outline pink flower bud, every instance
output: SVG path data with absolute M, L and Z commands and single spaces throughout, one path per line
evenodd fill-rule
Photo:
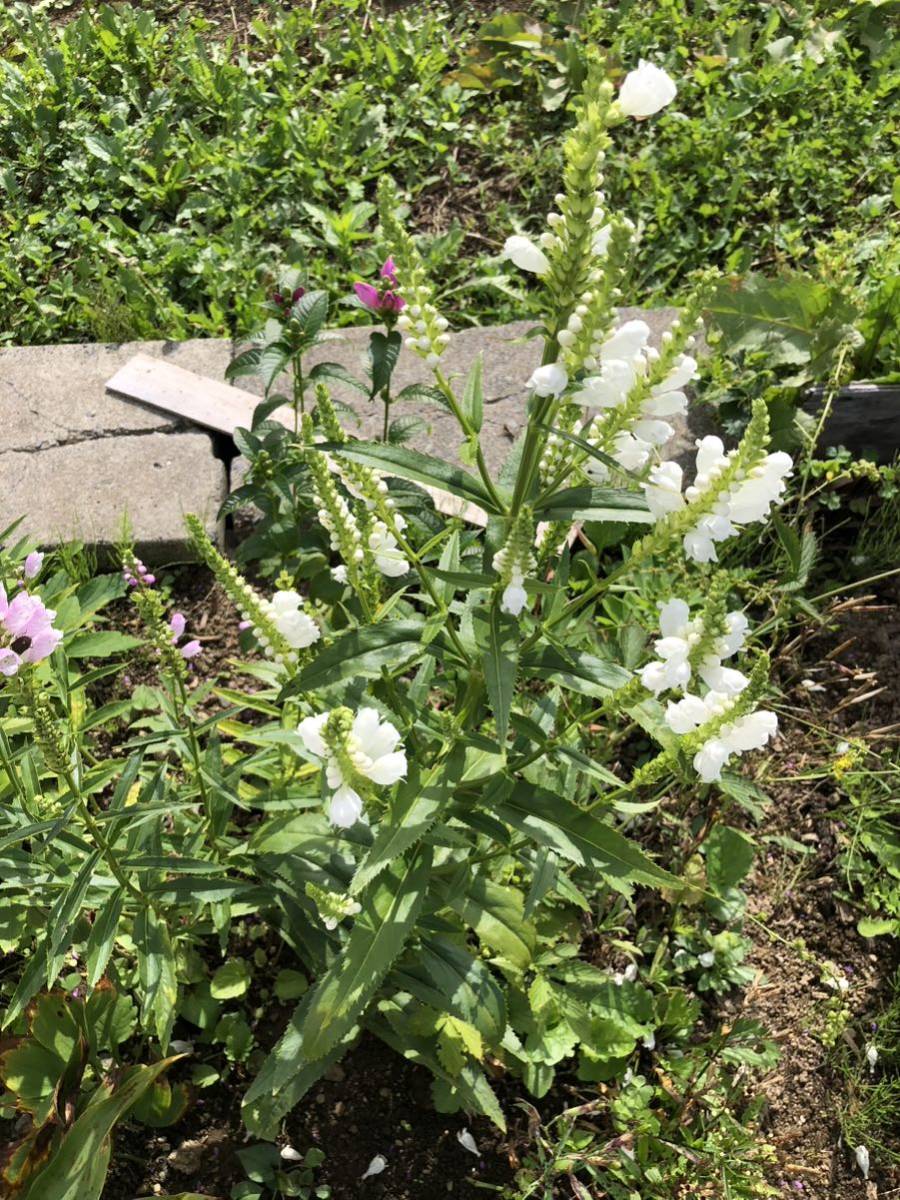
M 201 642 L 195 639 L 186 643 L 181 649 L 180 653 L 184 659 L 189 660 L 200 654 L 202 650 Z
M 24 567 L 24 574 L 26 579 L 33 579 L 38 575 L 41 569 L 44 557 L 43 553 L 37 551 L 33 551 L 26 557 Z
M 172 614 L 169 622 L 169 626 L 173 634 L 173 641 L 178 641 L 185 632 L 186 624 L 186 617 L 180 612 L 176 612 Z

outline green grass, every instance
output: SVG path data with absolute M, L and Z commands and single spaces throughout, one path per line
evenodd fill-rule
M 39 7 L 14 3 L 0 15 L 0 188 L 0 336 L 21 343 L 242 332 L 254 325 L 277 264 L 297 264 L 313 283 L 340 294 L 378 263 L 371 198 L 378 175 L 390 171 L 406 191 L 451 312 L 464 301 L 469 320 L 510 320 L 528 309 L 497 255 L 511 227 L 534 228 L 555 190 L 560 132 L 568 122 L 566 106 L 544 107 L 561 69 L 575 77 L 590 47 L 606 54 L 615 73 L 644 56 L 664 63 L 679 80 L 679 101 L 658 119 L 630 126 L 607 173 L 610 204 L 638 212 L 645 232 L 634 287 L 644 302 L 672 298 L 686 273 L 712 262 L 730 271 L 806 262 L 817 240 L 839 226 L 869 236 L 895 217 L 897 52 L 889 49 L 891 6 L 779 5 L 722 0 L 714 6 L 669 0 L 609 5 L 541 0 L 524 6 L 543 22 L 528 48 L 495 41 L 490 50 L 514 85 L 476 92 L 447 79 L 472 47 L 490 6 L 415 2 L 387 14 L 363 0 L 338 0 L 324 7 L 257 5 L 259 16 L 227 38 L 230 16 L 217 25 L 190 7 L 91 6 L 66 24 L 51 25 Z M 839 35 L 823 49 L 825 32 Z

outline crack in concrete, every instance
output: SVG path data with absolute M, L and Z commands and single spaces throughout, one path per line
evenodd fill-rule
M 58 440 L 44 443 L 38 446 L 20 446 L 0 448 L 0 456 L 7 454 L 34 454 L 54 449 L 63 448 L 88 442 L 106 440 L 117 437 L 140 437 L 157 433 L 176 436 L 187 431 L 186 425 L 182 424 L 175 426 L 170 422 L 164 425 L 143 429 L 105 429 L 101 431 L 86 431 Z M 195 431 L 203 432 L 198 426 Z

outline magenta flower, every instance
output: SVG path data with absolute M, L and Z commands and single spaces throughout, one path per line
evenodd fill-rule
M 389 286 L 382 290 L 372 284 L 359 281 L 354 283 L 354 289 L 360 302 L 371 311 L 380 315 L 392 315 L 400 312 L 405 306 L 405 300 L 397 293 L 398 282 L 393 258 L 388 257 L 380 271 L 381 278 L 385 280 Z

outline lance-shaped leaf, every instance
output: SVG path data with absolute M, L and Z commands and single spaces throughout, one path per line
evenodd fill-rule
M 534 506 L 534 513 L 539 521 L 602 521 L 652 524 L 653 518 L 641 493 L 623 490 L 584 486 L 565 489 L 545 499 Z
M 614 888 L 627 894 L 633 884 L 673 887 L 679 883 L 676 877 L 657 865 L 636 846 L 610 825 L 555 793 L 520 781 L 508 796 L 497 805 L 496 814 L 513 827 L 577 865 L 597 870 Z
M 459 1073 L 451 1076 L 444 1067 L 437 1052 L 436 1040 L 416 1033 L 410 1022 L 405 1022 L 401 1032 L 389 1021 L 378 1015 L 372 1015 L 366 1022 L 368 1028 L 401 1055 L 428 1068 L 435 1077 L 443 1095 L 451 1100 L 451 1105 L 435 1104 L 440 1111 L 455 1111 L 460 1107 L 487 1117 L 502 1131 L 506 1131 L 506 1122 L 498 1101 L 484 1072 L 474 1063 L 468 1062 Z M 397 1021 L 396 1013 L 391 1015 Z
M 130 1068 L 122 1081 L 114 1086 L 107 1083 L 102 1084 L 67 1133 L 47 1166 L 30 1179 L 18 1200 L 99 1200 L 104 1187 L 110 1155 L 110 1136 L 114 1126 L 136 1102 L 166 1068 L 177 1060 L 178 1056 L 150 1065 Z
M 443 645 L 443 639 L 436 637 L 431 643 L 423 644 L 424 623 L 415 621 L 386 621 L 378 624 L 348 631 L 337 637 L 333 643 L 318 653 L 311 663 L 287 686 L 286 694 L 318 690 L 347 678 L 378 677 L 383 667 L 398 667 L 413 656 L 430 650 L 436 653 Z
M 490 1045 L 498 1045 L 502 1039 L 507 1025 L 506 1005 L 503 992 L 487 965 L 463 947 L 445 937 L 436 936 L 423 938 L 420 945 L 391 974 L 389 981 L 439 1012 L 445 1011 L 475 1027 Z
M 325 443 L 315 446 L 317 450 L 342 456 L 389 474 L 447 491 L 492 513 L 500 512 L 480 480 L 461 468 L 443 460 L 406 447 L 388 444 L 355 441 L 344 443 Z
M 142 1019 L 145 1027 L 154 1031 L 165 1050 L 174 1023 L 178 991 L 174 953 L 167 925 L 154 909 L 148 906 L 142 909 L 135 918 L 133 938 L 137 951 L 139 976 L 143 992 Z
M 300 1057 L 293 1058 L 292 1069 L 324 1057 L 346 1035 L 365 1009 L 385 975 L 401 951 L 414 927 L 428 887 L 432 857 L 430 848 L 421 846 L 409 860 L 401 859 L 381 874 L 363 898 L 362 908 L 343 951 L 312 991 L 300 1033 Z
M 483 943 L 514 967 L 524 971 L 531 963 L 536 942 L 536 931 L 532 923 L 524 919 L 524 897 L 517 888 L 497 883 L 479 874 L 460 887 L 460 877 L 449 883 L 443 881 L 439 886 L 444 902 L 455 910 Z
M 507 736 L 518 665 L 518 653 L 521 640 L 518 621 L 512 616 L 501 611 L 499 598 L 495 597 L 489 609 L 479 608 L 473 614 L 474 630 L 477 644 L 481 650 L 488 696 L 495 716 L 498 743 L 502 746 Z
M 93 988 L 103 975 L 110 957 L 118 928 L 123 906 L 124 893 L 122 888 L 118 888 L 111 894 L 106 902 L 96 915 L 87 944 L 85 955 L 87 968 L 87 980 L 89 987 Z
M 449 805 L 454 790 L 462 775 L 465 759 L 465 749 L 458 745 L 447 759 L 442 759 L 429 770 L 422 773 L 415 765 L 411 768 L 409 778 L 400 785 L 387 816 L 381 823 L 372 846 L 355 873 L 350 889 L 351 894 L 360 894 L 388 864 L 423 838 L 439 815 Z
M 593 697 L 602 697 L 630 682 L 633 674 L 624 668 L 592 654 L 568 649 L 564 653 L 550 645 L 544 645 L 523 657 L 521 666 L 528 676 L 547 679 L 571 690 Z
M 483 351 L 476 356 L 466 381 L 462 402 L 462 412 L 468 424 L 475 433 L 479 433 L 482 427 L 484 398 L 483 391 Z
M 329 1053 L 313 1062 L 305 1062 L 302 1058 L 302 1031 L 315 993 L 308 991 L 299 1003 L 284 1034 L 268 1056 L 244 1097 L 242 1108 L 243 1120 L 250 1132 L 258 1136 L 271 1139 L 275 1137 L 281 1120 L 344 1052 L 359 1031 L 355 1021 Z

